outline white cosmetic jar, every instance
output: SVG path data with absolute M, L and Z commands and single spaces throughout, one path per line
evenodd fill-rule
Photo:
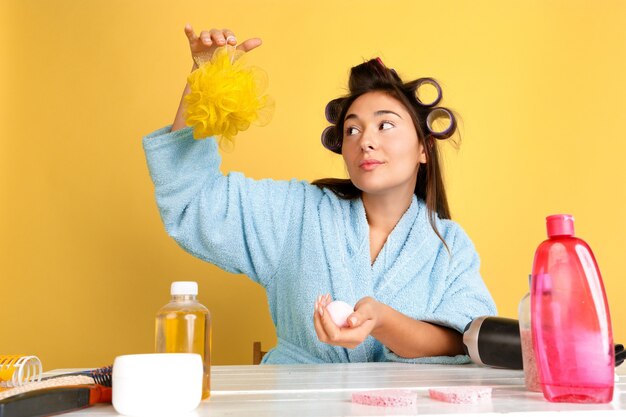
M 112 402 L 115 409 L 118 413 L 132 417 L 155 416 L 177 416 L 192 412 L 198 407 L 202 395 L 203 365 L 201 355 L 189 353 L 154 353 L 150 354 L 124 355 L 116 357 L 113 365 L 112 378 Z

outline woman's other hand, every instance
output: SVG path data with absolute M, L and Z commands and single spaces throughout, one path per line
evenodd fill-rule
M 338 327 L 331 318 L 326 307 L 331 301 L 331 297 L 328 293 L 327 295 L 318 297 L 315 304 L 314 319 L 314 327 L 319 340 L 325 343 L 351 349 L 355 348 L 359 345 L 369 336 L 376 325 L 378 320 L 378 309 L 379 303 L 371 297 L 366 297 L 362 299 L 355 305 L 354 312 L 347 319 L 347 327 Z

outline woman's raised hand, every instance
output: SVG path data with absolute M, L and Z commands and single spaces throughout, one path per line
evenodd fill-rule
M 198 36 L 194 31 L 191 25 L 187 24 L 184 30 L 189 42 L 190 50 L 194 63 L 191 71 L 197 69 L 203 63 L 210 59 L 217 48 L 227 45 L 235 46 L 240 51 L 247 52 L 261 45 L 262 41 L 258 38 L 251 38 L 237 45 L 237 39 L 232 31 L 228 29 L 212 29 L 208 31 L 202 31 Z M 171 127 L 172 132 L 186 127 L 185 116 L 185 110 L 184 99 L 181 99 L 177 112 Z M 190 92 L 190 88 L 187 84 L 183 93 L 183 97 Z
M 236 46 L 237 49 L 247 52 L 261 45 L 262 41 L 258 38 L 251 38 L 237 45 L 237 39 L 234 33 L 228 29 L 214 29 L 201 31 L 199 35 L 195 33 L 191 25 L 187 24 L 184 30 L 189 42 L 191 55 L 196 64 L 209 60 L 217 48 L 226 45 Z

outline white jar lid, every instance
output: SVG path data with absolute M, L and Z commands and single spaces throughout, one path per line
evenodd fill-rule
M 132 417 L 155 416 L 177 416 L 192 412 L 199 405 L 202 395 L 203 369 L 202 357 L 198 354 L 186 353 L 155 353 L 151 354 L 125 355 L 116 357 L 113 365 L 112 380 L 112 402 L 115 409 L 118 413 Z

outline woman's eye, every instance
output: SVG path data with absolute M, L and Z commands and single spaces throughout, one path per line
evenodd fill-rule
M 395 126 L 390 122 L 382 122 L 380 125 L 380 130 L 386 130 L 391 128 Z
M 346 135 L 351 136 L 351 135 L 355 135 L 358 131 L 359 130 L 354 127 L 348 127 L 346 130 Z

